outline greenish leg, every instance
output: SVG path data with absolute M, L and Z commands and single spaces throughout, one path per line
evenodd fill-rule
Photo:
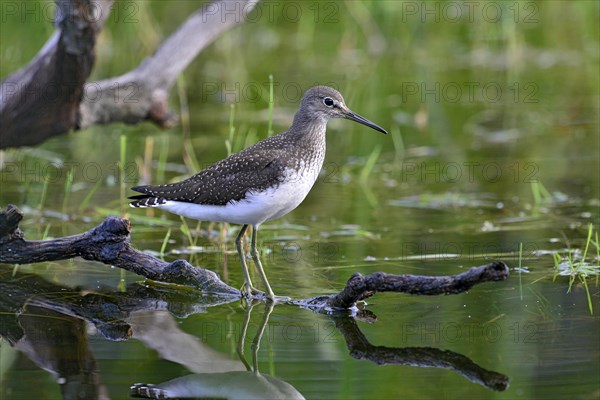
M 269 300 L 273 301 L 275 300 L 275 296 L 272 290 L 268 281 L 262 265 L 260 260 L 257 248 L 257 238 L 258 226 L 253 226 L 252 240 L 251 243 L 250 253 L 257 268 L 264 286 L 266 290 L 266 295 Z
M 242 227 L 235 241 L 237 250 L 242 266 L 244 277 L 244 284 L 240 290 L 244 294 L 251 298 L 255 293 L 260 293 L 252 284 L 250 276 L 242 246 L 242 241 L 245 233 L 248 227 L 247 224 Z

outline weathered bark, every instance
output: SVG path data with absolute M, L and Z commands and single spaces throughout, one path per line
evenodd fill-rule
M 120 76 L 86 84 L 94 63 L 96 38 L 110 12 L 114 0 L 56 0 L 59 7 L 57 30 L 33 60 L 24 68 L 9 76 L 0 83 L 0 149 L 37 144 L 55 135 L 97 124 L 107 124 L 115 122 L 134 124 L 144 120 L 150 120 L 162 127 L 171 126 L 176 119 L 168 109 L 167 102 L 169 92 L 177 77 L 201 51 L 223 33 L 245 20 L 245 16 L 254 8 L 258 0 L 219 0 L 205 5 L 193 14 L 169 37 L 161 44 L 154 54 L 145 59 L 137 68 Z
M 86 96 L 80 106 L 80 127 L 85 128 L 95 124 L 107 124 L 115 122 L 134 124 L 147 119 L 162 127 L 171 126 L 175 121 L 175 116 L 168 109 L 167 101 L 169 92 L 176 79 L 201 51 L 223 33 L 244 20 L 245 15 L 253 9 L 258 0 L 240 0 L 233 2 L 218 1 L 207 5 L 191 15 L 176 31 L 161 44 L 154 54 L 147 58 L 134 70 L 122 75 L 86 85 Z M 226 9 L 227 13 L 222 12 Z
M 458 275 L 444 276 L 393 275 L 382 272 L 378 272 L 365 276 L 359 273 L 353 274 L 347 282 L 345 288 L 337 294 L 320 296 L 311 299 L 299 300 L 297 304 L 307 308 L 324 310 L 333 309 L 349 309 L 359 302 L 379 292 L 400 292 L 417 295 L 431 295 L 454 294 L 465 292 L 477 284 L 485 282 L 504 280 L 509 276 L 509 269 L 505 263 L 497 261 L 482 266 L 474 267 Z
M 98 226 L 82 234 L 49 240 L 35 241 L 25 241 L 18 225 L 24 215 L 15 206 L 9 205 L 6 211 L 0 214 L 0 263 L 20 264 L 67 259 L 77 257 L 97 261 L 133 272 L 152 280 L 191 286 L 204 292 L 222 295 L 227 295 L 239 298 L 240 292 L 222 282 L 214 272 L 193 266 L 183 260 L 178 260 L 168 263 L 131 247 L 129 236 L 131 228 L 128 220 L 112 216 L 107 218 Z
M 189 286 L 214 295 L 230 297 L 236 299 L 241 297 L 240 291 L 222 282 L 215 272 L 193 266 L 183 260 L 178 260 L 168 263 L 151 255 L 132 248 L 130 244 L 130 236 L 131 227 L 128 220 L 112 216 L 108 217 L 98 226 L 82 234 L 42 241 L 26 241 L 18 225 L 23 217 L 22 211 L 10 204 L 5 211 L 0 212 L 0 263 L 19 264 L 58 260 L 79 257 L 100 262 L 128 270 L 152 280 Z M 289 303 L 321 312 L 353 310 L 357 302 L 361 301 L 379 292 L 398 292 L 423 295 L 457 294 L 468 290 L 475 285 L 484 282 L 503 280 L 509 276 L 508 267 L 502 262 L 494 262 L 483 266 L 474 267 L 458 275 L 437 277 L 406 275 L 395 275 L 379 272 L 364 276 L 358 273 L 353 274 L 342 291 L 336 294 L 319 296 L 311 299 L 290 300 Z M 262 296 L 257 295 L 256 299 L 265 300 Z
M 4 79 L 0 84 L 0 149 L 35 144 L 55 135 L 66 132 L 76 126 L 80 103 L 83 96 L 84 84 L 91 73 L 95 58 L 96 37 L 109 13 L 113 0 L 57 0 L 56 31 L 36 56 L 27 66 Z

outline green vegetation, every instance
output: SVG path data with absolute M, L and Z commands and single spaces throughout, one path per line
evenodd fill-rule
M 73 170 L 69 169 L 67 173 L 66 179 L 64 185 L 64 192 L 62 206 L 62 212 L 63 214 L 67 215 L 68 211 L 68 205 L 72 187 L 73 181 Z
M 522 279 L 522 264 L 523 246 L 522 242 L 520 243 L 519 244 L 518 264 L 519 282 L 519 287 L 520 299 L 523 300 Z
M 86 209 L 89 205 L 93 197 L 102 184 L 103 183 L 101 180 L 97 180 L 97 181 L 92 188 L 87 194 L 83 201 L 80 204 L 78 208 L 79 212 L 80 212 Z
M 163 239 L 159 254 L 164 257 L 166 250 L 171 234 L 171 228 L 169 228 L 166 233 L 164 239 Z
M 201 221 L 198 221 L 197 223 L 195 235 L 193 235 L 191 229 L 190 229 L 186 219 L 182 216 L 180 216 L 181 222 L 180 230 L 184 234 L 188 241 L 189 247 L 196 247 L 198 238 L 198 235 L 200 228 Z
M 554 276 L 555 281 L 558 276 L 569 276 L 569 282 L 568 292 L 571 292 L 573 285 L 577 279 L 584 287 L 586 292 L 590 314 L 593 314 L 593 304 L 588 284 L 588 278 L 595 276 L 595 283 L 597 287 L 600 274 L 600 243 L 598 239 L 598 232 L 593 230 L 593 225 L 589 224 L 587 236 L 583 253 L 577 249 L 567 249 L 565 256 L 558 253 L 553 253 L 555 271 Z M 588 261 L 588 250 L 592 255 L 595 247 L 595 258 L 591 255 Z
M 534 204 L 537 206 L 547 204 L 551 204 L 554 202 L 554 198 L 552 195 L 540 181 L 531 182 L 531 189 L 533 196 L 534 200 Z
M 269 88 L 268 111 L 268 119 L 267 136 L 272 136 L 274 132 L 272 127 L 273 125 L 273 120 L 274 98 L 274 81 L 273 76 L 271 73 L 269 76 Z
M 119 162 L 118 166 L 119 172 L 119 178 L 118 182 L 120 191 L 119 190 L 120 196 L 119 195 L 120 202 L 120 215 L 124 216 L 126 212 L 127 202 L 127 186 L 126 171 L 127 149 L 127 136 L 123 134 L 120 137 L 120 143 Z
M 227 151 L 227 156 L 234 154 L 233 148 L 233 144 L 235 132 L 234 117 L 235 119 L 235 104 L 231 104 L 230 107 L 229 125 L 228 136 L 226 140 L 225 139 L 225 144 Z

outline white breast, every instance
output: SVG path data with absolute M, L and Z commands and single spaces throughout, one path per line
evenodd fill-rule
M 242 200 L 235 202 L 231 202 L 224 206 L 202 205 L 176 201 L 169 201 L 157 207 L 167 211 L 193 219 L 218 222 L 224 222 L 257 226 L 265 222 L 285 215 L 297 207 L 306 197 L 318 177 L 323 161 L 323 156 L 317 162 L 308 166 L 302 164 L 300 170 L 287 169 L 284 181 L 276 186 L 260 192 L 250 193 Z

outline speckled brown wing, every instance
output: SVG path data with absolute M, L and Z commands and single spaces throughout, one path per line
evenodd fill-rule
M 208 205 L 224 205 L 231 201 L 238 201 L 244 198 L 249 191 L 259 191 L 279 185 L 282 181 L 285 168 L 285 151 L 281 149 L 267 148 L 254 148 L 250 157 L 246 151 L 242 151 L 212 165 L 193 176 L 180 182 L 156 186 L 138 186 L 131 189 L 144 194 L 130 197 L 136 201 L 132 202 L 132 206 L 152 206 L 161 204 L 166 200 L 173 200 Z

